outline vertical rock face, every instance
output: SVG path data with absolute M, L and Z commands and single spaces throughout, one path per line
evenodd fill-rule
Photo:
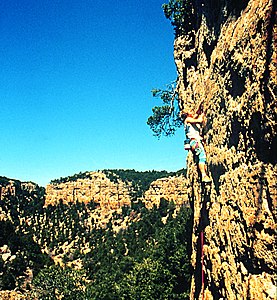
M 276 250 L 274 242 L 276 235 L 276 184 L 277 180 L 276 115 L 277 75 L 276 38 L 277 34 L 276 21 L 276 5 L 273 0 L 223 1 L 194 1 L 197 18 L 194 30 L 187 34 L 176 37 L 174 55 L 178 73 L 178 92 L 180 100 L 180 108 L 194 112 L 202 100 L 207 119 L 205 128 L 206 148 L 208 159 L 208 167 L 213 180 L 211 188 L 200 184 L 196 165 L 191 154 L 188 159 L 189 198 L 194 208 L 194 224 L 192 262 L 194 269 L 190 299 L 276 299 L 276 283 L 274 277 L 276 266 Z

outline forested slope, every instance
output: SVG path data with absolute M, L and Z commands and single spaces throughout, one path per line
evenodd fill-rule
M 95 213 L 96 206 L 93 200 L 86 204 L 78 201 L 66 204 L 60 202 L 55 205 L 45 205 L 45 195 L 42 189 L 36 185 L 32 185 L 32 190 L 28 184 L 6 179 L 1 182 L 1 199 L 0 264 L 2 276 L 0 284 L 1 290 L 17 290 L 17 295 L 29 299 L 57 299 L 62 296 L 67 299 L 186 299 L 189 293 L 191 272 L 190 262 L 191 212 L 187 205 L 182 206 L 176 211 L 174 203 L 161 199 L 159 207 L 155 206 L 148 210 L 139 198 L 133 197 L 130 206 L 124 206 L 119 210 L 114 211 L 106 223 L 99 226 Z M 161 174 L 151 171 L 151 178 L 158 178 Z M 138 178 L 135 172 L 136 177 L 139 182 L 147 182 L 147 178 Z M 124 174 L 122 170 L 118 172 L 122 178 Z M 125 176 L 130 179 L 129 171 Z

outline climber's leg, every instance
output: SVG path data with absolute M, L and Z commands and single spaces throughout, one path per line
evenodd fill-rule
M 191 140 L 190 143 L 191 150 L 193 151 L 196 156 L 197 154 L 198 160 L 199 170 L 201 174 L 202 180 L 202 182 L 208 183 L 212 181 L 211 180 L 207 174 L 206 159 L 206 155 L 204 147 L 201 142 L 195 140 Z
M 202 180 L 202 182 L 208 183 L 212 181 L 211 180 L 209 176 L 207 174 L 207 170 L 206 163 L 200 162 L 199 163 L 199 169 L 201 174 Z
M 199 158 L 199 169 L 201 173 L 202 181 L 203 182 L 207 183 L 211 182 L 211 180 L 207 174 L 206 156 L 206 154 L 204 148 L 202 144 L 199 144 L 198 156 Z

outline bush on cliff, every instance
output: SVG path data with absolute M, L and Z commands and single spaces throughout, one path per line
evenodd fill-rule
M 186 34 L 192 30 L 193 30 L 195 21 L 194 11 L 195 13 L 194 4 L 195 0 L 169 0 L 168 4 L 163 4 L 162 7 L 166 18 L 168 18 L 173 26 L 175 31 L 176 36 L 178 36 L 182 34 Z
M 179 117 L 179 108 L 177 104 L 178 97 L 177 96 L 175 84 L 168 84 L 165 90 L 157 89 L 152 90 L 153 97 L 158 98 L 162 101 L 162 106 L 154 106 L 152 109 L 153 114 L 148 118 L 147 123 L 152 131 L 156 137 L 160 138 L 162 136 L 172 136 L 176 131 L 182 125 L 182 121 Z

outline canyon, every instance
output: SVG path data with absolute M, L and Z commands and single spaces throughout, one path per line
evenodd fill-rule
M 177 72 L 177 81 L 176 90 L 179 108 L 190 113 L 194 113 L 202 102 L 206 119 L 203 130 L 209 175 L 212 179 L 211 185 L 202 184 L 195 157 L 191 151 L 188 156 L 186 176 L 182 175 L 170 176 L 153 180 L 147 188 L 135 201 L 140 201 L 149 209 L 160 205 L 161 201 L 174 202 L 177 208 L 183 205 L 191 207 L 193 212 L 192 247 L 191 259 L 192 269 L 192 277 L 190 299 L 223 300 L 223 299 L 272 300 L 276 299 L 276 258 L 277 166 L 276 117 L 277 69 L 276 39 L 277 35 L 276 14 L 276 3 L 272 0 L 252 0 L 242 1 L 220 0 L 209 0 L 205 1 L 193 1 L 189 11 L 193 16 L 182 29 L 175 27 L 174 56 Z M 73 203 L 81 204 L 76 216 L 84 221 L 84 226 L 89 236 L 95 223 L 100 229 L 105 227 L 116 213 L 121 214 L 124 208 L 132 206 L 137 187 L 132 182 L 119 177 L 115 180 L 104 171 L 86 172 L 82 178 L 54 181 L 44 189 L 35 184 L 1 177 L 0 192 L 0 201 L 9 198 L 11 202 L 19 194 L 32 205 L 43 196 L 43 206 L 53 214 L 52 207 L 69 207 Z M 55 215 L 51 222 L 61 225 L 62 231 L 52 233 L 46 242 L 39 232 L 33 239 L 36 244 L 58 264 L 64 264 L 64 257 L 73 257 L 79 246 L 78 241 L 82 246 L 81 252 L 86 254 L 91 251 L 85 237 L 73 236 L 75 222 L 69 230 L 66 224 Z M 19 221 L 19 226 L 26 224 L 39 230 L 44 223 L 49 212 L 45 210 L 41 215 L 37 214 L 32 218 L 23 216 Z M 5 263 L 12 262 L 15 258 L 10 248 L 5 245 L 0 248 L 1 259 Z M 54 250 L 49 246 L 59 234 L 66 232 L 73 242 L 57 242 Z M 1 299 L 22 299 L 25 297 L 13 291 L 0 292 Z M 112 224 L 115 233 L 128 227 L 128 217 Z M 0 222 L 10 222 L 12 216 L 0 207 Z M 89 216 L 85 216 L 81 205 L 89 206 L 93 204 Z M 79 268 L 77 260 L 71 259 L 72 267 Z M 16 206 L 16 211 L 20 213 L 20 209 Z M 26 275 L 28 280 L 33 276 Z M 133 217 L 139 219 L 139 215 Z M 162 220 L 166 223 L 166 217 Z

